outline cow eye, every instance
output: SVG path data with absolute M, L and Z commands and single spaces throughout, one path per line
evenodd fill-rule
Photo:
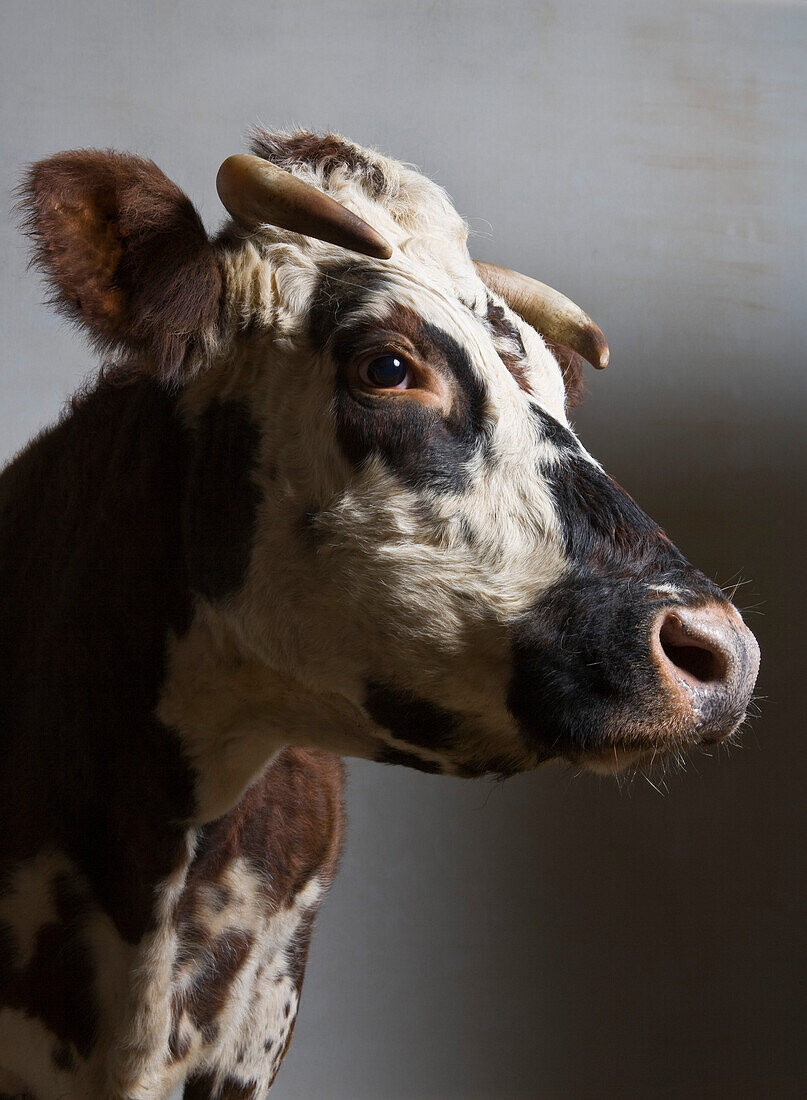
M 359 377 L 364 384 L 373 388 L 394 389 L 408 389 L 412 383 L 411 368 L 409 362 L 402 356 L 395 353 L 388 353 L 369 360 L 359 368 Z

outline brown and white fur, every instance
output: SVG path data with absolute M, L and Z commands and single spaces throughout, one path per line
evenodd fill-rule
M 21 193 L 29 230 L 55 302 L 117 361 L 4 471 L 0 488 L 0 1093 L 16 1097 L 159 1100 L 183 1087 L 188 1098 L 258 1098 L 270 1087 L 292 1033 L 313 919 L 335 870 L 342 836 L 342 754 L 458 775 L 511 774 L 560 756 L 605 770 L 732 733 L 743 716 L 756 673 L 756 645 L 735 610 L 581 448 L 567 420 L 567 403 L 580 389 L 541 337 L 481 282 L 467 250 L 465 225 L 440 188 L 409 168 L 334 136 L 257 133 L 253 151 L 326 191 L 377 229 L 394 246 L 391 260 L 367 260 L 323 242 L 269 227 L 248 235 L 230 223 L 211 241 L 187 198 L 151 162 L 110 152 L 65 152 L 33 166 Z M 376 386 L 366 365 L 390 354 L 408 363 L 407 386 Z

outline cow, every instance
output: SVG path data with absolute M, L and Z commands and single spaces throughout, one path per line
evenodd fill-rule
M 56 308 L 80 325 L 105 362 L 57 422 L 27 446 L 0 476 L 0 1090 L 5 1097 L 129 1100 L 259 1098 L 269 1089 L 291 1038 L 314 917 L 334 874 L 343 837 L 342 756 L 353 756 L 452 776 L 512 775 L 556 759 L 613 774 L 736 735 L 751 697 L 760 658 L 756 642 L 723 592 L 695 568 L 583 448 L 567 419 L 580 394 L 583 359 L 603 367 L 609 355 L 601 330 L 568 299 L 526 275 L 471 261 L 465 224 L 442 189 L 411 168 L 334 135 L 258 131 L 248 152 L 227 159 L 219 170 L 218 191 L 231 217 L 211 239 L 189 199 L 150 160 L 111 151 L 66 151 L 32 165 L 20 189 L 26 227 Z

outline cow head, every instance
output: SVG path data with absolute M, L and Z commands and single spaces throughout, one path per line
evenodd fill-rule
M 189 578 L 212 661 L 235 669 L 227 691 L 261 694 L 255 683 L 273 684 L 264 706 L 282 717 L 289 739 L 450 774 L 514 773 L 558 756 L 605 770 L 731 735 L 744 716 L 758 669 L 758 647 L 736 610 L 585 451 L 568 423 L 567 408 L 578 395 L 581 354 L 602 366 L 608 354 L 598 329 L 566 299 L 513 273 L 472 263 L 465 226 L 440 188 L 413 170 L 336 137 L 260 133 L 253 140 L 253 158 L 226 161 L 218 185 L 234 220 L 210 241 L 188 200 L 149 162 L 110 153 L 64 153 L 33 167 L 25 190 L 39 256 L 63 309 L 87 326 L 98 345 L 122 353 L 129 372 L 149 373 L 174 390 L 190 440 L 185 524 Z

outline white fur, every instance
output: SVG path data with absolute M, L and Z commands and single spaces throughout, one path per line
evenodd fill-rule
M 223 607 L 201 606 L 191 632 L 172 647 L 172 672 L 159 713 L 179 730 L 199 769 L 200 819 L 232 805 L 281 744 L 319 745 L 344 753 L 374 757 L 381 743 L 405 747 L 369 721 L 361 706 L 367 679 L 385 680 L 457 711 L 473 756 L 510 757 L 515 767 L 534 766 L 508 714 L 505 701 L 509 675 L 508 626 L 567 569 L 550 489 L 540 471 L 556 458 L 550 444 L 541 441 L 529 412 L 532 401 L 566 425 L 561 371 L 539 335 L 501 303 L 524 343 L 531 395 L 522 391 L 501 359 L 484 318 L 488 293 L 476 274 L 466 246 L 466 228 L 442 189 L 409 168 L 376 156 L 388 182 L 380 197 L 367 193 L 360 180 L 339 167 L 326 179 L 316 165 L 295 170 L 369 222 L 395 246 L 389 261 L 368 261 L 383 274 L 383 286 L 362 305 L 361 320 L 382 322 L 395 303 L 446 332 L 464 348 L 486 389 L 493 464 L 477 459 L 467 491 L 454 495 L 409 491 L 379 460 L 351 470 L 337 443 L 331 409 L 336 367 L 327 354 L 313 354 L 307 336 L 308 310 L 324 264 L 345 259 L 343 250 L 270 227 L 222 250 L 231 326 L 216 362 L 187 388 L 183 407 L 191 423 L 214 396 L 244 399 L 261 431 L 261 456 L 255 475 L 262 497 L 247 582 Z M 315 553 L 300 544 L 299 518 L 310 507 L 316 507 L 323 544 Z M 463 758 L 417 750 L 449 771 Z M 477 536 L 473 549 L 460 536 L 460 519 L 472 526 Z

